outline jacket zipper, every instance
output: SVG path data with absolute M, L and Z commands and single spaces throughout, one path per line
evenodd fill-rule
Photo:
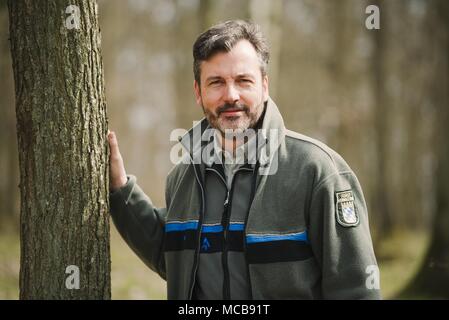
M 191 279 L 190 284 L 188 299 L 192 300 L 194 286 L 195 284 L 196 273 L 198 268 L 199 252 L 200 245 L 201 239 L 201 232 L 204 213 L 205 203 L 205 194 L 203 185 L 201 180 L 197 172 L 197 166 L 193 163 L 193 159 L 191 158 L 194 171 L 196 179 L 200 188 L 201 194 L 201 199 L 200 215 L 198 224 L 197 235 L 197 245 L 195 249 L 195 257 L 191 275 Z
M 222 220 L 224 245 L 222 255 L 222 263 L 224 276 L 223 283 L 223 300 L 230 300 L 230 280 L 228 264 L 227 257 L 228 248 L 227 237 L 227 231 L 229 223 L 230 209 L 229 211 L 230 205 L 230 192 L 228 189 L 226 198 L 224 204 L 224 210 Z M 232 185 L 231 188 L 232 191 Z
M 232 203 L 234 184 L 237 175 L 240 171 L 249 170 L 253 170 L 244 168 L 238 168 L 234 173 L 231 183 L 231 187 L 229 190 L 226 182 L 223 178 L 220 173 L 213 169 L 209 171 L 213 171 L 218 174 L 225 186 L 227 190 L 227 194 L 224 203 L 224 210 L 222 220 L 224 245 L 222 255 L 222 263 L 224 276 L 223 291 L 223 300 L 230 300 L 230 280 L 228 264 L 228 232 L 231 214 L 232 207 Z
M 253 300 L 252 286 L 249 267 L 247 249 L 246 235 L 247 233 L 247 227 L 249 215 L 251 208 L 255 195 L 257 185 L 257 181 L 259 166 L 259 162 L 257 161 L 253 171 L 251 195 L 250 198 L 250 202 L 247 214 L 246 215 L 244 229 L 245 227 L 244 234 L 244 248 L 245 260 L 247 268 L 247 272 L 249 284 L 250 294 L 250 299 Z

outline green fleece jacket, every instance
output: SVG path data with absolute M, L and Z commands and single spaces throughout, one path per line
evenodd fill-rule
M 321 142 L 286 129 L 278 108 L 270 98 L 267 102 L 262 128 L 266 133 L 267 143 L 266 157 L 260 156 L 253 198 L 243 230 L 244 251 L 247 264 L 252 299 L 380 299 L 378 269 L 370 234 L 366 204 L 361 187 L 354 173 L 342 157 Z M 135 176 L 128 176 L 128 183 L 110 196 L 112 218 L 117 228 L 127 243 L 148 266 L 166 280 L 169 299 L 191 299 L 198 269 L 202 224 L 205 214 L 204 163 L 197 163 L 203 145 L 199 138 L 208 124 L 204 118 L 198 125 L 190 130 L 180 141 L 190 161 L 181 161 L 168 174 L 166 184 L 166 208 L 156 208 L 136 183 Z

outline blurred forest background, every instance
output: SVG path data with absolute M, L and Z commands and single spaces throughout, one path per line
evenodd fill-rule
M 440 148 L 449 133 L 442 120 L 448 105 L 448 49 L 449 19 L 446 1 L 432 0 L 396 0 L 392 1 L 342 0 L 336 1 L 316 0 L 99 0 L 99 7 L 109 124 L 110 129 L 116 131 L 128 173 L 135 174 L 141 186 L 157 205 L 164 205 L 164 179 L 172 166 L 168 155 L 173 144 L 168 137 L 174 128 L 190 128 L 193 121 L 202 118 L 202 111 L 195 103 L 192 88 L 193 81 L 191 49 L 198 33 L 220 21 L 237 18 L 253 20 L 261 25 L 271 43 L 270 94 L 280 108 L 288 128 L 321 140 L 341 154 L 355 171 L 363 187 L 370 213 L 370 225 L 380 269 L 383 294 L 386 299 L 410 297 L 418 299 L 432 297 L 424 291 L 407 293 L 426 266 L 439 265 L 446 275 L 438 274 L 432 278 L 436 285 L 449 274 L 448 260 L 428 262 L 426 258 L 438 225 L 448 225 L 448 217 L 440 214 L 447 204 L 447 182 L 442 186 L 437 164 Z M 19 258 L 19 179 L 13 80 L 9 43 L 8 18 L 6 1 L 0 1 L 0 299 L 17 299 L 18 292 Z M 112 226 L 112 299 L 166 299 L 165 283 L 135 256 Z M 365 7 L 374 3 L 380 7 L 380 30 L 367 30 Z

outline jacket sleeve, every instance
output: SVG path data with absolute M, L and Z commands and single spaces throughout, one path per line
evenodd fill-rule
M 128 181 L 124 186 L 110 194 L 110 209 L 112 218 L 115 225 L 121 235 L 130 247 L 146 265 L 165 279 L 164 241 L 164 237 L 166 214 L 166 208 L 158 208 L 154 207 L 151 201 L 136 183 L 136 177 L 132 175 L 128 175 Z
M 379 273 L 371 239 L 366 205 L 360 184 L 352 171 L 346 171 L 332 174 L 321 181 L 315 188 L 312 195 L 309 223 L 309 239 L 314 253 L 322 272 L 321 290 L 324 299 L 380 299 Z

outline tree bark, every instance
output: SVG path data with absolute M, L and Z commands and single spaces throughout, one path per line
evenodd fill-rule
M 19 155 L 21 203 L 21 223 L 20 299 L 110 299 L 110 261 L 108 201 L 108 165 L 107 122 L 97 5 L 95 1 L 79 0 L 42 2 L 30 0 L 9 0 L 11 50 L 15 83 L 17 130 Z M 66 8 L 72 4 L 79 8 L 79 28 L 68 28 Z M 67 279 L 77 273 L 66 269 L 73 264 L 79 268 L 79 289 L 66 285 Z

